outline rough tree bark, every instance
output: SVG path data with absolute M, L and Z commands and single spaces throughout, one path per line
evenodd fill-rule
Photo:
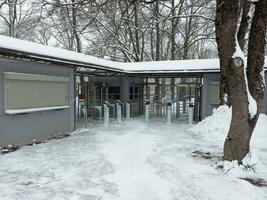
M 249 88 L 253 97 L 257 102 L 258 110 L 262 109 L 262 104 L 263 102 L 265 85 L 264 80 L 264 73 L 263 69 L 264 63 L 264 55 L 266 44 L 266 37 L 267 15 L 267 0 L 261 0 L 255 3 L 255 14 L 253 18 L 249 39 L 248 50 L 248 58 L 247 77 L 248 75 Z
M 233 3 L 231 4 L 232 0 L 217 0 L 216 11 L 216 18 L 215 22 L 216 28 L 216 38 L 218 49 L 220 61 L 220 99 L 222 100 L 222 104 L 227 103 L 230 105 L 230 101 L 228 102 L 224 102 L 224 95 L 226 95 L 230 96 L 229 85 L 228 86 L 227 75 L 227 71 L 229 64 L 229 59 L 233 54 L 235 50 L 235 36 L 237 27 L 236 25 L 238 21 L 238 13 L 239 5 L 238 7 L 239 2 L 238 0 L 234 0 Z
M 242 12 L 242 16 L 239 29 L 238 32 L 238 36 L 237 34 L 239 44 L 241 49 L 244 51 L 244 50 L 246 43 L 246 35 L 249 27 L 250 17 L 249 13 L 250 11 L 251 3 L 247 0 L 242 0 L 242 9 L 240 9 Z
M 259 109 L 255 108 L 257 106 L 256 102 L 261 103 L 263 96 L 263 81 L 261 74 L 264 62 L 264 54 L 266 26 L 267 2 L 264 0 L 257 1 L 254 15 L 249 40 L 248 69 L 248 73 L 246 73 L 246 63 L 237 38 L 237 30 L 239 19 L 239 7 L 240 5 L 238 0 L 217 0 L 216 34 L 221 67 L 225 73 L 230 95 L 230 99 L 232 106 L 232 116 L 230 128 L 224 146 L 224 160 L 238 160 L 240 163 L 242 160 L 250 150 L 250 140 L 259 115 Z M 244 41 L 239 38 L 240 42 Z
M 155 0 L 155 9 L 156 27 L 156 59 L 154 60 L 159 61 L 160 59 L 160 34 L 159 17 L 159 0 Z M 160 85 L 159 78 L 156 78 L 155 81 L 156 82 L 155 93 L 156 108 L 156 115 L 159 116 L 160 114 Z

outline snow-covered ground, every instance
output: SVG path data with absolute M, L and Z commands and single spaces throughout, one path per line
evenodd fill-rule
M 252 140 L 253 160 L 247 159 L 250 164 L 255 163 L 252 168 L 246 170 L 242 167 L 238 167 L 235 163 L 219 162 L 222 152 L 222 147 L 230 117 L 230 110 L 226 108 L 219 108 L 213 116 L 192 127 L 181 122 L 166 126 L 162 120 L 155 120 L 147 124 L 140 119 L 135 119 L 119 124 L 113 123 L 108 129 L 98 126 L 80 130 L 74 133 L 69 137 L 33 146 L 25 147 L 15 152 L 0 156 L 0 200 L 14 199 L 25 200 L 64 200 L 68 199 L 77 200 L 192 200 L 260 200 L 267 199 L 267 188 L 255 186 L 240 178 L 249 177 L 261 178 L 267 180 L 267 117 L 262 115 Z

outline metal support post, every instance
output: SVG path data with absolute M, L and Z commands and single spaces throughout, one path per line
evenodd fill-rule
M 167 124 L 171 124 L 171 105 L 173 104 L 169 103 L 167 105 Z
M 130 119 L 130 104 L 128 101 L 126 104 L 126 119 Z
M 109 103 L 106 101 L 104 101 L 104 127 L 108 127 L 109 125 Z
M 117 100 L 116 104 L 117 110 L 117 119 L 118 123 L 121 123 L 121 117 L 122 105 L 121 101 Z
M 145 121 L 148 122 L 149 122 L 149 105 L 150 103 L 148 99 L 145 104 Z
M 193 122 L 193 116 L 194 108 L 193 104 L 190 104 L 188 110 L 188 124 L 192 124 Z
M 88 119 L 87 108 L 84 108 L 83 110 L 84 114 L 85 124 L 85 128 L 87 128 L 88 123 Z

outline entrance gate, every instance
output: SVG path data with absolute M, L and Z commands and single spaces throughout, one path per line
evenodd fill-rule
M 171 103 L 171 112 L 172 118 L 184 119 L 188 117 L 188 109 L 190 105 L 194 107 L 194 120 L 199 122 L 200 118 L 200 114 L 201 108 L 200 102 L 201 98 L 201 86 L 200 79 L 196 78 L 185 79 L 177 78 L 174 79 L 174 83 L 170 78 L 160 78 L 156 79 L 155 78 L 151 79 L 147 79 L 145 83 L 145 90 L 144 88 L 145 96 L 145 101 L 149 102 L 150 106 L 150 117 L 163 117 L 167 116 L 167 105 Z
M 112 118 L 116 118 L 116 103 L 118 99 L 122 102 L 122 117 L 126 117 L 126 101 L 121 101 L 121 99 L 127 99 L 130 104 L 131 117 L 136 117 L 144 115 L 145 106 L 149 101 L 149 113 L 151 118 L 156 117 L 167 117 L 167 105 L 171 105 L 171 115 L 173 120 L 174 118 L 181 119 L 186 119 L 188 116 L 188 110 L 189 106 L 194 106 L 194 120 L 197 121 L 201 120 L 200 118 L 201 106 L 200 102 L 201 98 L 201 88 L 202 90 L 201 78 L 156 78 L 152 78 L 140 79 L 139 83 L 129 84 L 128 93 L 122 94 L 122 86 L 120 82 L 117 84 L 109 85 L 103 81 L 93 81 L 93 79 L 88 78 L 86 82 L 80 83 L 78 84 L 79 94 L 83 91 L 84 93 L 79 96 L 84 98 L 79 98 L 80 116 L 83 116 L 82 108 L 86 108 L 88 117 L 95 120 L 102 120 L 104 115 L 103 108 L 104 101 L 109 102 L 109 116 Z M 102 79 L 107 80 L 110 78 L 108 77 Z M 125 94 L 129 96 L 121 96 Z

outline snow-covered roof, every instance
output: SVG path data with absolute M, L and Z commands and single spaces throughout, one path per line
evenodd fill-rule
M 63 49 L 40 44 L 22 40 L 0 35 L 0 53 L 8 53 L 12 54 L 23 55 L 34 58 L 38 58 L 46 60 L 53 61 L 65 64 L 70 64 L 77 65 L 83 67 L 93 67 L 99 69 L 125 73 L 142 73 L 140 74 L 148 73 L 180 73 L 213 72 L 219 72 L 219 59 L 205 59 L 183 60 L 161 61 L 139 62 L 126 63 L 120 62 L 116 62 L 103 59 L 92 56 Z
M 126 69 L 131 73 L 173 73 L 177 72 L 181 73 L 200 72 L 208 71 L 210 72 L 219 71 L 219 60 L 217 59 L 195 59 L 193 60 L 176 60 L 158 61 L 138 62 L 137 64 L 136 62 L 130 63 L 124 63 Z

